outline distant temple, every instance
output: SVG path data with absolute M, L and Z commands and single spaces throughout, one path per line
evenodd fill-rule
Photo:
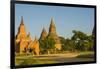
M 47 35 L 47 33 L 45 29 L 46 28 L 43 28 L 40 38 L 40 40 L 44 40 L 46 38 L 52 38 L 55 42 L 56 43 L 55 46 L 57 50 L 61 50 L 62 47 L 61 46 L 60 38 L 58 36 L 56 32 L 56 29 L 53 18 L 51 18 L 51 21 L 49 29 L 49 33 Z
M 21 21 L 20 25 L 18 29 L 18 32 L 16 36 L 15 43 L 15 51 L 18 53 L 26 53 L 30 51 L 30 50 L 36 54 L 37 55 L 39 55 L 40 50 L 39 49 L 39 43 L 37 39 L 35 37 L 35 40 L 33 42 L 30 36 L 30 32 L 27 36 L 24 24 L 23 17 L 21 17 Z
M 24 24 L 23 17 L 21 17 L 21 21 L 20 25 L 18 29 L 18 32 L 15 39 L 15 49 L 16 53 L 25 53 L 32 52 L 37 55 L 41 54 L 40 53 L 40 49 L 39 42 L 37 38 L 35 37 L 34 41 L 31 39 L 30 34 L 31 33 L 26 34 L 26 32 Z M 56 44 L 55 45 L 56 49 L 61 50 L 62 46 L 61 45 L 60 39 L 57 34 L 56 29 L 53 18 L 51 18 L 51 21 L 48 34 L 47 33 L 44 27 L 40 36 L 40 39 L 39 40 L 44 40 L 46 38 L 50 38 L 54 39 L 54 40 Z
M 51 24 L 50 22 L 49 32 L 47 38 L 51 38 L 55 40 L 54 41 L 57 43 L 55 45 L 56 49 L 61 50 L 61 44 L 60 39 L 57 34 L 56 30 L 56 26 L 55 26 L 53 18 L 51 18 Z

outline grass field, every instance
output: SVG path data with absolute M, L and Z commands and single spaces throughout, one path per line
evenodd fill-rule
M 30 55 L 26 56 L 28 55 L 17 55 L 15 58 L 15 64 L 16 66 L 23 65 L 33 65 L 44 64 L 48 64 L 59 63 L 63 63 L 67 62 L 65 63 L 74 62 L 83 62 L 90 61 L 94 61 L 94 52 L 81 52 L 79 53 L 72 53 L 58 54 L 52 54 L 46 55 L 48 54 L 38 56 Z

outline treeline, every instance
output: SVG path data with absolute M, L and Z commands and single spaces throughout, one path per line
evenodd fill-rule
M 61 50 L 67 51 L 65 50 L 74 51 L 93 51 L 94 49 L 94 35 L 88 35 L 80 31 L 77 31 L 73 30 L 74 35 L 70 38 L 72 39 L 64 39 L 63 37 L 59 37 L 61 38 L 61 41 L 63 45 L 62 44 L 63 49 Z
M 65 39 L 64 37 L 59 37 L 61 42 L 62 47 L 61 51 L 60 49 L 60 52 L 65 51 L 72 51 L 70 52 L 79 51 L 93 51 L 94 49 L 94 35 L 88 35 L 80 31 L 73 30 L 72 33 L 73 31 L 73 36 L 69 39 L 70 38 Z M 59 52 L 59 50 L 56 49 L 54 45 L 55 45 L 55 41 L 53 39 L 47 38 L 44 40 L 39 40 L 41 53 L 43 54 L 46 53 L 55 53 Z

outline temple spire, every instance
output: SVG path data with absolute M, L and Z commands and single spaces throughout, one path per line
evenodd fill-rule
M 24 25 L 23 15 L 22 17 L 21 15 L 21 25 Z
M 42 33 L 48 34 L 47 33 L 44 27 L 43 28 Z
M 56 36 L 56 27 L 55 26 L 53 16 L 51 19 L 49 30 L 49 34 L 55 34 Z
M 55 27 L 54 20 L 52 16 L 50 26 L 53 27 Z
M 47 34 L 47 33 L 44 27 L 43 26 L 42 34 L 41 32 L 40 40 L 44 40 L 46 38 Z
M 20 25 L 18 29 L 17 39 L 18 38 L 25 38 L 27 34 L 26 35 L 26 30 L 25 29 L 23 17 L 21 15 L 21 20 Z

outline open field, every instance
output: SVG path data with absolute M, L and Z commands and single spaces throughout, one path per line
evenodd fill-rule
M 34 65 L 37 64 L 35 65 L 40 64 L 48 64 L 59 63 L 63 63 L 67 62 L 65 63 L 74 62 L 83 62 L 90 61 L 94 61 L 94 53 L 92 52 L 81 52 L 79 53 L 73 53 L 59 54 L 46 54 L 38 56 L 31 55 L 29 56 L 16 56 L 15 58 L 15 62 L 16 66 L 19 65 Z

